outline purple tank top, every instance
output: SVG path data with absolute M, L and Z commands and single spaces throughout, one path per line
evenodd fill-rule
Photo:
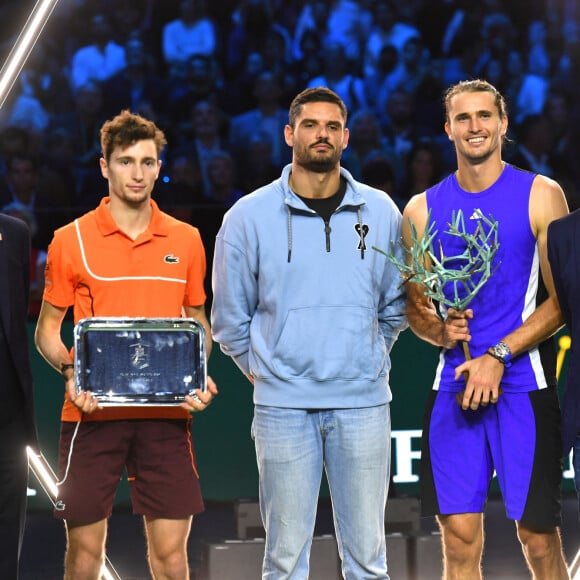
M 447 233 L 454 211 L 462 210 L 466 230 L 473 234 L 481 221 L 480 214 L 497 222 L 499 247 L 492 264 L 492 275 L 469 305 L 475 314 L 470 324 L 472 339 L 469 346 L 472 357 L 478 356 L 522 324 L 546 296 L 542 281 L 536 239 L 531 229 L 529 217 L 529 202 L 531 187 L 536 175 L 506 164 L 502 174 L 492 186 L 482 192 L 470 193 L 461 188 L 454 173 L 426 192 L 427 205 L 436 234 L 433 245 L 437 252 L 441 248 L 446 257 L 461 255 L 466 245 L 458 238 Z M 505 369 L 501 387 L 507 391 L 528 391 L 546 387 L 552 382 L 545 371 L 540 350 L 536 348 L 515 358 L 511 367 Z M 463 387 L 463 378 L 455 382 L 454 369 L 466 359 L 459 345 L 451 350 L 442 350 L 433 389 L 460 391 Z M 452 288 L 446 286 L 445 295 L 451 296 Z M 446 306 L 440 306 L 441 314 L 446 316 Z M 454 264 L 446 264 L 452 269 Z

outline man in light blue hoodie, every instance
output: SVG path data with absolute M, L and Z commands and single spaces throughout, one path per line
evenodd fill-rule
M 255 410 L 252 428 L 260 477 L 260 507 L 266 533 L 263 579 L 306 579 L 322 471 L 326 471 L 333 504 L 335 527 L 345 579 L 387 579 L 384 515 L 390 468 L 389 353 L 400 331 L 406 327 L 404 292 L 398 270 L 371 246 L 395 250 L 401 260 L 401 214 L 388 194 L 355 181 L 340 165 L 341 154 L 348 142 L 347 110 L 339 95 L 326 88 L 310 88 L 299 94 L 291 104 L 284 138 L 293 151 L 292 164 L 285 167 L 280 178 L 241 199 L 226 214 L 215 243 L 212 321 L 214 338 L 253 384 Z

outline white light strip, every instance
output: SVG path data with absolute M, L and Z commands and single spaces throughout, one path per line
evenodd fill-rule
M 56 476 L 50 465 L 44 456 L 30 447 L 27 447 L 26 450 L 30 469 L 33 472 L 54 506 L 58 494 L 57 481 Z M 122 580 L 107 557 L 105 555 L 105 561 L 101 573 L 101 578 L 108 580 Z
M 101 570 L 101 577 L 105 580 L 120 580 L 120 576 L 116 572 L 107 558 Z
M 53 503 L 55 502 L 58 492 L 55 475 L 47 461 L 41 454 L 37 454 L 29 447 L 27 447 L 27 454 L 30 467 L 36 477 Z
M 38 0 L 15 44 L 11 50 L 5 63 L 0 71 L 0 107 L 1 109 L 13 85 L 38 38 L 55 5 L 57 4 L 58 0 Z
M 570 566 L 568 571 L 570 575 L 571 580 L 580 580 L 580 551 L 579 549 Z

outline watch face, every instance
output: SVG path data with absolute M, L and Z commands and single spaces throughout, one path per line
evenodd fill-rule
M 504 343 L 500 342 L 500 343 L 496 344 L 494 348 L 494 351 L 496 355 L 502 358 L 504 358 L 510 354 L 510 350 L 508 346 Z

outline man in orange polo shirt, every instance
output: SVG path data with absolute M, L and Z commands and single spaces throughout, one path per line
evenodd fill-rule
M 75 323 L 85 317 L 102 316 L 147 317 L 194 317 L 204 325 L 207 337 L 211 337 L 204 304 L 205 253 L 198 230 L 161 212 L 150 196 L 161 167 L 160 155 L 166 143 L 163 132 L 147 119 L 125 111 L 102 126 L 101 133 L 101 171 L 109 186 L 109 196 L 102 199 L 98 207 L 56 231 L 48 251 L 44 297 L 35 336 L 36 346 L 48 363 L 63 375 L 65 382 L 65 398 L 62 415 L 58 473 L 59 480 L 55 516 L 65 520 L 67 535 L 65 579 L 98 578 L 104 561 L 108 518 L 111 514 L 114 496 L 124 468 L 128 474 L 134 513 L 144 516 L 150 571 L 155 578 L 188 579 L 187 543 L 192 517 L 203 509 L 190 432 L 191 412 L 204 410 L 218 392 L 210 378 L 207 392 L 198 391 L 179 406 L 149 407 L 101 407 L 90 391 L 75 392 L 71 354 L 61 339 L 61 326 L 68 308 L 73 305 Z M 212 343 L 208 339 L 207 357 Z

